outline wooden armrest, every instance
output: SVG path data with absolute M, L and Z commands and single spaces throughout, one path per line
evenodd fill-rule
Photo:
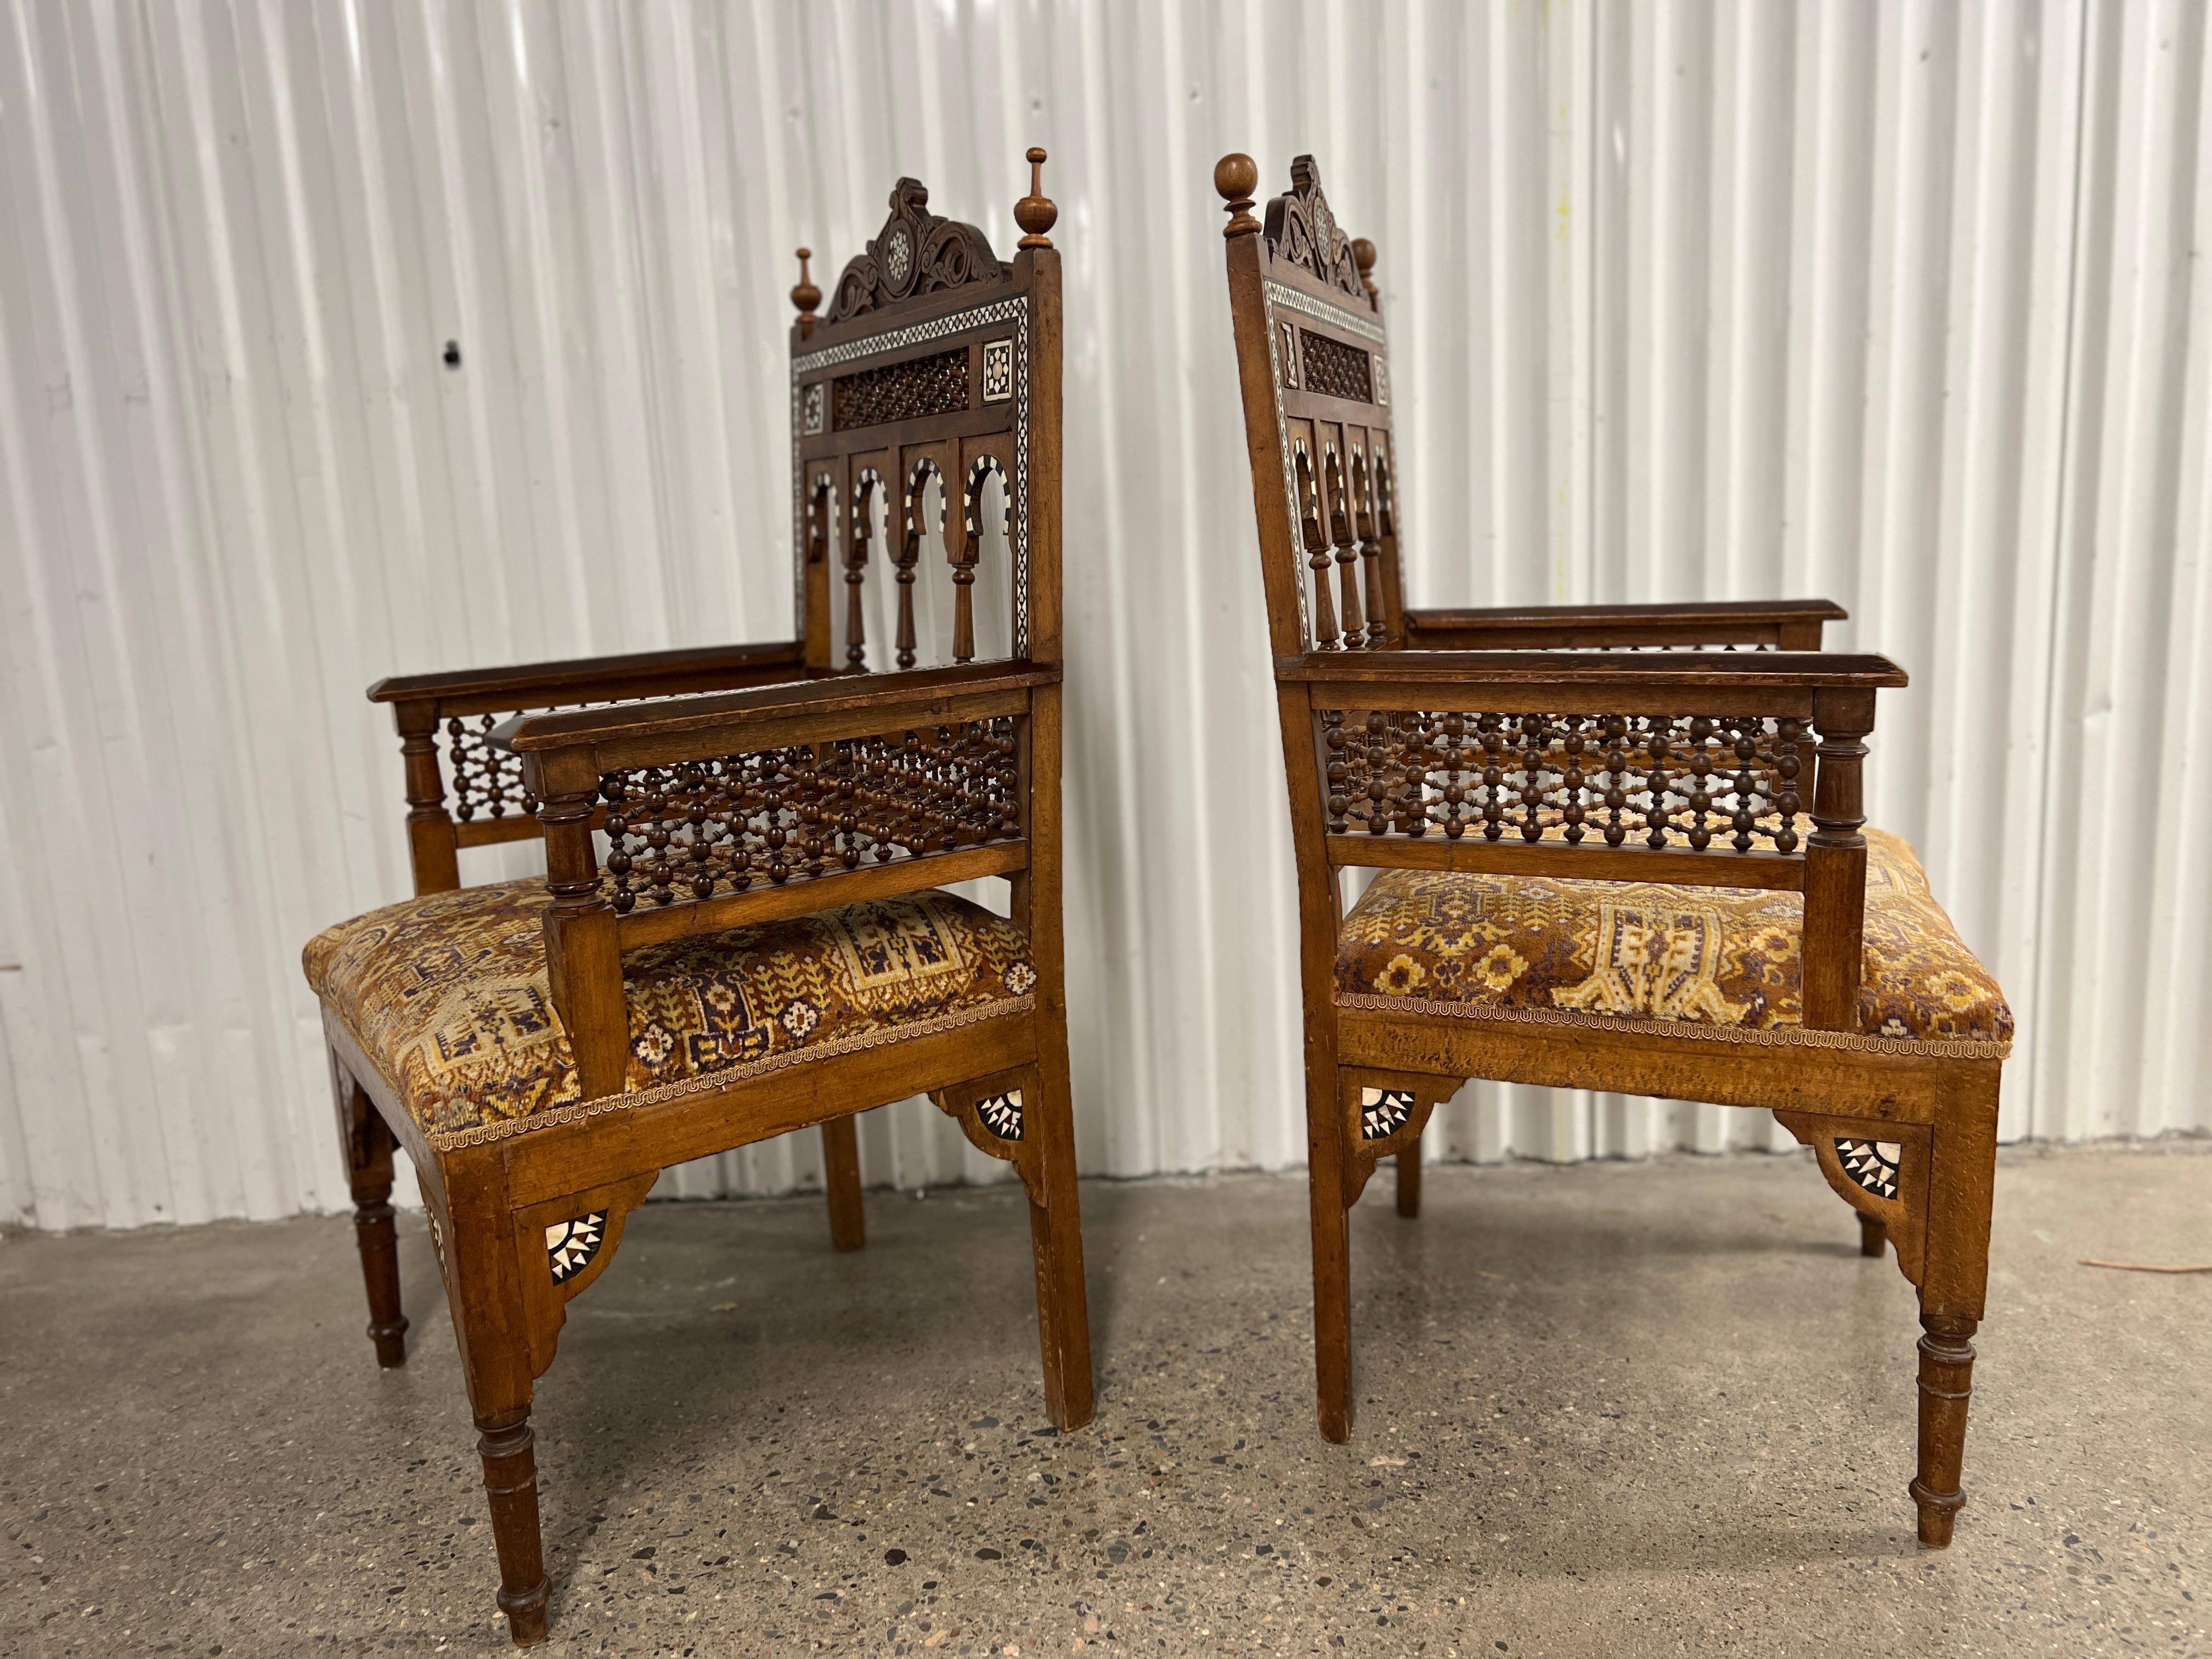
M 1680 645 L 1765 644 L 1785 649 L 1818 649 L 1823 623 L 1847 618 L 1845 609 L 1825 599 L 1672 604 L 1408 609 L 1405 613 L 1407 642 L 1410 648 L 1557 648 Z
M 511 711 L 520 708 L 678 694 L 787 680 L 804 672 L 804 646 L 797 640 L 719 646 L 386 678 L 368 688 L 368 699 L 380 703 L 434 703 L 439 716 Z
M 1601 650 L 1317 651 L 1275 659 L 1278 681 L 1323 683 L 1353 697 L 1370 689 L 1428 699 L 1419 704 L 1363 703 L 1359 706 L 1441 706 L 1464 689 L 1486 694 L 1510 690 L 1517 698 L 1549 690 L 1623 694 L 1724 692 L 1754 694 L 1904 688 L 1909 681 L 1904 670 L 1886 658 L 1873 654 L 1800 652 L 1674 652 L 1642 655 Z
M 1061 679 L 1060 665 L 1000 661 L 884 674 L 850 675 L 591 708 L 517 715 L 489 735 L 494 747 L 538 758 L 541 766 L 574 770 L 566 755 L 578 750 L 601 770 L 664 764 L 807 742 L 824 742 L 908 727 L 988 718 L 1026 708 L 1030 689 Z

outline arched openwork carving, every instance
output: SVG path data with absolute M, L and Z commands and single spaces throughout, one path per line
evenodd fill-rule
M 1352 528 L 1352 513 L 1343 459 L 1334 443 L 1325 448 L 1324 463 L 1329 541 L 1338 570 L 1344 643 L 1347 648 L 1357 648 L 1365 641 L 1365 617 L 1369 609 L 1379 611 L 1380 605 L 1363 606 L 1358 543 Z
M 817 474 L 807 497 L 805 509 L 806 562 L 810 564 L 824 563 L 827 559 L 831 526 L 834 520 L 834 485 L 830 476 L 827 471 Z
M 975 283 L 1002 281 L 1009 275 L 1009 268 L 998 260 L 983 233 L 972 225 L 939 217 L 927 212 L 928 189 L 917 179 L 901 178 L 890 195 L 890 213 L 875 238 L 848 264 L 836 285 L 826 321 L 834 324 L 901 301 Z
M 963 489 L 963 536 L 958 550 L 950 554 L 956 587 L 953 652 L 956 663 L 971 661 L 975 656 L 973 587 L 981 556 L 982 531 L 985 521 L 984 495 L 987 483 L 995 475 L 1001 491 L 1000 530 L 1010 532 L 1012 494 L 1011 480 L 1001 460 L 988 453 L 976 457 L 969 467 Z
M 1313 593 L 1311 620 L 1315 648 L 1334 648 L 1339 633 L 1328 577 L 1332 562 L 1329 544 L 1322 526 L 1322 507 L 1311 453 L 1302 438 L 1295 444 L 1292 459 L 1302 544 L 1306 553 Z
M 929 532 L 924 522 L 928 485 L 934 479 L 940 491 L 940 516 L 945 483 L 935 460 L 926 458 L 915 463 L 907 479 L 902 504 L 903 532 L 896 562 L 898 590 L 896 647 L 897 666 L 909 670 L 917 663 L 914 586 L 924 536 Z
M 1350 240 L 1339 227 L 1322 189 L 1316 166 L 1311 155 L 1300 155 L 1291 163 L 1292 190 L 1269 203 L 1264 232 L 1269 252 L 1276 260 L 1297 265 L 1371 312 L 1377 303 L 1362 280 Z

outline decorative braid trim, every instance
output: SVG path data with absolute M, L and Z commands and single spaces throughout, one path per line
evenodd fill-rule
M 1967 1039 L 1903 1039 L 1786 1026 L 1765 1029 L 1717 1026 L 1696 1022 L 1597 1015 L 1563 1010 L 1496 1007 L 1485 1005 L 1341 992 L 1335 996 L 1336 1007 L 1476 1021 L 1604 1030 L 1739 1046 L 1838 1049 L 1905 1057 L 2002 1060 L 2011 1053 L 2011 1041 Z
M 540 1128 L 581 1121 L 605 1113 L 627 1110 L 715 1091 L 795 1066 L 955 1030 L 997 1018 L 1032 1013 L 1036 1002 L 1033 993 L 921 1020 L 884 1027 L 695 1077 L 595 1098 L 520 1117 L 426 1136 L 432 1148 L 443 1152 L 491 1143 Z

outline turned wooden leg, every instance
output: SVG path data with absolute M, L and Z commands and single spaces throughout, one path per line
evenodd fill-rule
M 1031 1075 L 1036 1085 L 1033 1100 L 1025 1088 L 1022 1124 L 1045 1204 L 1030 1201 L 1030 1210 L 1046 1404 L 1049 1419 L 1063 1431 L 1077 1428 L 1090 1421 L 1094 1413 L 1094 1389 L 1064 1023 L 1054 1034 L 1041 1031 L 1040 1062 Z
M 511 1638 L 518 1647 L 535 1644 L 547 1639 L 550 1583 L 544 1568 L 532 1429 L 527 1406 L 489 1418 L 479 1417 L 477 1449 L 482 1460 L 501 1577 L 497 1604 L 507 1614 Z
M 1422 1167 L 1420 1149 L 1417 1143 L 1395 1155 L 1397 1213 L 1403 1218 L 1418 1218 L 1421 1210 Z
M 368 1329 L 381 1368 L 403 1366 L 409 1322 L 402 1312 L 394 1211 L 389 1200 L 392 1188 L 394 1142 L 391 1131 L 363 1091 L 335 1068 L 342 1139 L 347 1159 L 350 1192 L 356 1206 L 356 1237 L 371 1318 Z
M 1861 1234 L 1861 1253 L 1863 1257 L 1878 1258 L 1884 1255 L 1887 1241 L 1887 1224 L 1882 1219 L 1861 1212 L 1858 1215 Z
M 1918 1509 L 1918 1536 L 1923 1546 L 1948 1547 L 1956 1515 L 1964 1504 L 1960 1477 L 1976 1352 L 1971 1341 L 1984 1310 L 1999 1101 L 1999 1067 L 1990 1065 L 1958 1070 L 1933 1136 L 1926 1227 L 1926 1271 L 1920 1290 L 1922 1336 L 1919 1341 L 1917 1473 L 1908 1489 Z
M 1932 1547 L 1946 1547 L 1951 1543 L 1954 1517 L 1965 1501 L 1960 1485 L 1975 1351 L 1969 1340 L 1978 1327 L 1975 1320 L 1923 1314 L 1923 1334 L 1919 1341 L 1918 1472 L 1908 1488 L 1918 1508 L 1919 1541 Z
M 865 1221 L 854 1116 L 848 1115 L 825 1121 L 820 1127 L 824 1160 L 825 1182 L 833 1245 L 840 1251 L 857 1251 L 865 1244 Z
M 1327 1440 L 1341 1443 L 1349 1438 L 1353 1414 L 1350 1380 L 1348 1210 L 1344 1195 L 1343 1085 L 1334 1065 L 1309 1066 L 1310 1199 L 1315 1298 L 1314 1304 L 1317 1414 L 1321 1431 Z

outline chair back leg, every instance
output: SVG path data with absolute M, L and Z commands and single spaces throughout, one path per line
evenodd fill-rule
M 1349 1332 L 1348 1205 L 1346 1200 L 1344 1131 L 1346 1091 L 1358 1086 L 1343 1078 L 1331 1059 L 1310 1059 L 1308 1067 L 1309 1165 L 1318 1421 L 1323 1437 L 1337 1443 L 1348 1440 L 1352 1419 Z
M 825 1186 L 833 1246 L 841 1252 L 860 1250 L 865 1243 L 865 1218 L 854 1115 L 848 1115 L 824 1121 L 820 1127 L 823 1156 Z
M 1024 1109 L 1024 1135 L 1032 1138 L 1033 1180 L 1028 1185 L 1047 1414 L 1064 1431 L 1088 1424 L 1094 1413 L 1094 1383 L 1089 1330 L 1065 1018 L 1040 1015 L 1038 1034 L 1039 1059 L 1034 1072 L 1035 1106 Z
M 1422 1168 L 1420 1150 L 1418 1144 L 1401 1151 L 1395 1156 L 1397 1212 L 1401 1218 L 1417 1218 L 1420 1213 L 1422 1187 Z
M 331 1066 L 341 1144 L 355 1209 L 357 1243 L 370 1314 L 368 1333 L 374 1346 L 379 1365 L 389 1369 L 404 1365 L 408 1322 L 402 1310 L 394 1212 L 389 1200 L 393 1183 L 394 1137 L 368 1097 L 331 1057 Z

